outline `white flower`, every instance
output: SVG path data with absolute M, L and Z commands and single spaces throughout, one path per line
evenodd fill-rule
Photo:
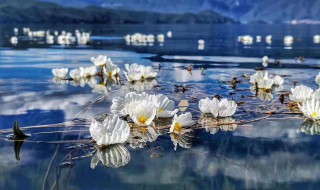
M 92 158 L 91 163 L 90 165 L 93 170 L 98 164 L 101 161 L 102 164 L 107 167 L 116 168 L 126 165 L 130 160 L 130 154 L 128 150 L 124 145 L 120 144 L 115 144 L 107 147 L 101 148 L 98 149 L 96 153 Z
M 273 84 L 274 84 L 274 80 L 272 79 L 262 79 L 264 80 L 259 80 L 257 83 L 257 87 L 260 89 L 264 89 L 266 90 L 271 89 Z
M 132 120 L 136 125 L 143 126 L 147 126 L 151 124 L 155 117 L 157 112 L 157 109 L 156 104 L 152 103 L 154 102 L 149 102 L 148 100 L 144 100 L 144 101 L 139 102 L 132 107 L 127 108 L 127 112 Z
M 278 86 L 283 84 L 284 82 L 284 80 L 281 76 L 277 75 L 273 78 L 273 84 L 278 85 Z
M 195 121 L 192 120 L 192 114 L 189 112 L 182 114 L 178 116 L 175 113 L 172 124 L 170 128 L 170 133 L 174 133 L 179 134 L 184 133 L 188 130 L 184 130 L 183 127 L 186 127 L 191 126 L 195 124 Z
M 142 72 L 143 72 L 142 77 L 146 79 L 155 78 L 156 78 L 157 74 L 157 72 L 154 72 L 151 66 L 146 66 L 148 67 L 141 66 Z
M 125 67 L 127 71 L 128 72 L 123 71 L 124 74 L 129 82 L 136 81 L 142 80 L 141 79 L 143 74 L 143 69 L 144 71 L 143 67 L 140 67 L 142 66 L 135 63 L 130 65 L 126 64 L 125 63 Z
M 213 103 L 212 101 L 216 101 L 214 100 L 210 100 L 208 97 L 204 99 L 200 99 L 199 104 L 199 108 L 201 112 L 205 114 L 207 113 L 211 113 L 211 107 Z
M 134 109 L 136 105 L 141 104 L 143 100 L 144 101 L 149 101 L 148 104 L 156 103 L 156 96 L 154 95 L 150 95 L 144 92 L 142 94 L 138 94 L 134 92 L 130 92 L 129 94 L 128 92 L 124 98 L 120 97 L 113 98 L 111 107 L 110 108 L 111 112 L 115 114 L 117 114 L 121 116 L 125 116 L 129 114 L 128 111 L 130 109 Z
M 96 66 L 91 66 L 89 67 L 85 67 L 84 70 L 84 76 L 86 77 L 95 76 L 97 72 L 97 70 Z
M 316 76 L 315 81 L 320 87 L 320 73 Z
M 160 95 L 157 95 L 157 100 L 158 104 L 157 111 L 157 115 L 155 115 L 159 118 L 166 118 L 171 117 L 176 114 L 179 110 L 180 109 L 173 109 L 175 108 L 174 101 L 170 100 L 169 99 L 169 98 L 162 94 L 158 94 Z
M 291 90 L 292 94 L 290 95 L 289 96 L 290 99 L 295 102 L 299 102 L 301 103 L 311 98 L 313 94 L 314 90 L 309 87 L 302 85 L 298 86 L 297 86 L 293 89 L 292 87 Z
M 320 120 L 320 100 L 318 99 L 312 98 L 305 101 L 304 101 L 302 105 L 299 103 L 298 105 L 301 112 L 308 118 L 314 120 Z
M 320 88 L 318 89 L 314 92 L 313 97 L 316 99 L 320 99 Z
M 267 71 L 266 72 L 260 71 L 258 71 L 250 77 L 250 81 L 249 82 L 253 84 L 258 83 L 260 81 L 267 79 L 269 79 L 269 75 Z
M 67 77 L 68 69 L 69 68 L 62 68 L 58 69 L 52 69 L 52 73 L 55 78 L 64 79 Z
M 124 73 L 128 81 L 138 81 L 142 79 L 142 78 L 147 79 L 154 78 L 157 76 L 157 72 L 154 72 L 151 66 L 148 66 L 146 67 L 142 65 L 139 65 L 135 63 L 130 65 L 126 64 L 125 63 L 126 73 L 124 70 Z
M 268 65 L 269 60 L 268 56 L 264 56 L 262 59 L 262 65 L 265 67 L 269 66 Z
M 95 66 L 101 66 L 99 67 L 103 66 L 108 62 L 106 61 L 111 61 L 109 57 L 108 59 L 107 56 L 101 55 L 97 56 L 99 57 L 91 57 L 90 60 Z
M 229 117 L 233 115 L 234 115 L 235 111 L 236 111 L 237 105 L 233 100 L 223 99 L 218 103 L 218 105 L 216 101 L 213 107 L 212 106 L 211 113 L 216 117 Z M 217 107 L 214 107 L 215 106 Z
M 92 137 L 96 142 L 99 145 L 108 145 L 113 144 L 122 143 L 126 142 L 129 136 L 130 132 L 130 128 L 128 124 L 124 121 L 119 118 L 120 117 L 116 115 L 113 115 L 106 117 L 104 121 L 101 123 L 97 122 L 94 118 L 92 121 L 90 128 L 90 133 Z
M 81 68 L 72 69 L 69 74 L 71 78 L 75 80 L 79 80 L 84 77 L 85 77 L 85 71 L 83 67 L 79 67 Z
M 213 98 L 211 101 L 209 98 L 207 98 L 199 101 L 199 109 L 200 109 L 202 113 L 209 113 L 213 114 L 214 117 L 229 117 L 233 115 L 234 115 L 235 111 L 236 111 L 237 105 L 233 100 L 223 99 L 220 102 L 217 98 Z M 210 108 L 210 112 L 208 111 Z
M 103 71 L 106 76 L 111 78 L 111 77 L 116 75 L 120 72 L 120 68 L 117 67 L 119 66 L 112 64 L 107 64 L 105 68 L 103 68 Z

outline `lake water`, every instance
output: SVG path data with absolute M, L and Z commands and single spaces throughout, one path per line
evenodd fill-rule
M 314 89 L 319 88 L 313 79 L 320 71 L 320 44 L 314 42 L 313 36 L 320 34 L 320 26 L 314 25 L 176 25 L 106 25 L 28 26 L 33 30 L 47 29 L 73 31 L 77 29 L 91 33 L 92 39 L 89 45 L 81 45 L 62 46 L 55 44 L 50 45 L 40 38 L 31 40 L 22 34 L 21 28 L 25 26 L 1 25 L 0 30 L 0 148 L 0 189 L 81 189 L 254 189 L 318 189 L 320 182 L 320 137 L 320 124 L 307 122 L 301 114 L 291 114 L 287 108 L 288 96 L 282 104 L 279 97 L 298 84 L 308 85 Z M 132 130 L 137 138 L 131 138 L 127 144 L 111 146 L 107 149 L 94 152 L 94 147 L 90 140 L 88 126 L 92 117 L 102 117 L 110 112 L 111 99 L 115 97 L 122 96 L 131 91 L 146 92 L 153 94 L 162 93 L 175 101 L 176 105 L 182 100 L 188 100 L 190 105 L 186 110 L 192 112 L 194 120 L 202 122 L 198 107 L 198 99 L 218 95 L 241 102 L 234 117 L 235 121 L 244 121 L 239 125 L 226 125 L 218 127 L 198 128 L 185 136 L 178 137 L 168 134 L 166 130 L 159 129 L 163 124 L 158 122 L 152 127 Z M 81 66 L 91 66 L 90 57 L 100 55 L 108 55 L 123 71 L 126 63 L 136 63 L 153 66 L 156 71 L 161 64 L 157 79 L 141 83 L 129 84 L 121 73 L 121 85 L 111 82 L 107 83 L 108 93 L 102 94 L 97 93 L 87 84 L 63 84 L 53 80 L 51 69 L 61 67 L 75 68 Z M 269 66 L 265 70 L 274 75 L 278 74 L 285 78 L 283 89 L 269 94 L 256 94 L 250 90 L 251 85 L 246 77 L 255 73 L 255 69 L 262 68 L 261 59 L 265 54 L 271 58 Z M 172 38 L 165 38 L 164 43 L 142 44 L 126 44 L 123 36 L 138 32 L 146 34 L 165 34 L 172 30 Z M 23 142 L 9 140 L 6 135 L 11 134 L 14 121 L 18 121 L 23 130 L 32 136 Z M 18 44 L 13 46 L 9 42 L 14 27 L 19 27 Z M 237 40 L 240 35 L 252 35 L 254 43 L 244 44 Z M 294 36 L 293 44 L 285 45 L 282 40 L 287 35 Z M 235 87 L 228 83 L 234 77 L 241 81 Z M 198 48 L 198 39 L 205 40 L 204 50 Z M 266 35 L 272 35 L 272 44 L 265 43 Z M 304 62 L 293 59 L 304 55 Z M 256 35 L 262 36 L 261 42 L 256 42 Z M 271 111 L 278 113 L 268 117 L 266 113 Z M 193 69 L 191 74 L 187 69 L 193 63 Z M 172 140 L 178 140 L 176 151 Z M 274 62 L 275 58 L 280 64 Z M 186 89 L 183 93 L 182 86 Z

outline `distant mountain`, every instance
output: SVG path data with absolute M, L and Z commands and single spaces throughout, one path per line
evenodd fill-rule
M 75 7 L 95 6 L 113 9 L 138 10 L 167 13 L 184 13 L 189 12 L 196 13 L 204 10 L 208 10 L 216 12 L 225 16 L 230 17 L 243 22 L 251 22 L 255 21 L 270 22 L 287 22 L 291 20 L 320 20 L 320 0 L 67 0 L 42 0 L 40 1 L 55 2 L 61 5 Z
M 155 24 L 158 23 L 186 23 L 184 24 L 193 23 L 231 23 L 235 22 L 232 19 L 222 16 L 212 11 L 203 11 L 196 13 L 185 13 L 181 14 L 165 13 L 143 11 L 131 10 L 117 10 L 108 8 L 91 6 L 81 7 L 82 6 L 72 7 L 65 7 L 54 3 L 44 2 L 39 2 L 31 0 L 0 0 L 0 23 L 142 23 L 140 24 L 149 23 Z

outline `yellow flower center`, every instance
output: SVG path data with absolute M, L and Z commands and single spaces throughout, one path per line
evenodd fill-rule
M 158 111 L 159 114 L 163 112 L 164 111 L 163 108 L 160 108 Z
M 141 124 L 145 124 L 148 118 L 145 116 L 141 116 L 138 120 Z
M 109 77 L 112 77 L 112 71 L 109 71 L 108 73 Z
M 182 127 L 180 123 L 176 122 L 174 126 L 174 132 L 176 132 L 180 133 L 182 131 Z
M 313 112 L 312 115 L 313 118 L 315 118 L 319 115 L 318 114 L 317 112 Z

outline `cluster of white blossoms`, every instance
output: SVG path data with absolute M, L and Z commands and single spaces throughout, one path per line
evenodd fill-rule
M 71 84 L 75 86 L 79 86 L 84 87 L 87 83 L 91 87 L 93 92 L 101 94 L 107 94 L 107 88 L 106 86 L 109 78 L 115 81 L 120 71 L 119 67 L 112 62 L 110 58 L 107 58 L 107 56 L 100 55 L 97 57 L 93 57 L 90 59 L 94 66 L 82 67 L 77 68 L 70 70 L 68 78 L 68 73 L 69 69 L 67 68 L 51 69 L 54 77 L 54 82 L 57 83 L 64 84 L 71 80 Z M 94 76 L 100 76 L 105 80 L 101 80 L 99 84 Z
M 130 65 L 129 64 L 125 64 L 126 71 L 123 71 L 124 74 L 129 82 L 139 81 L 145 79 L 151 79 L 156 78 L 157 74 L 157 72 L 153 71 L 152 67 L 151 66 L 147 66 L 139 65 L 135 63 Z
M 237 106 L 237 104 L 232 100 L 224 99 L 218 100 L 217 98 L 213 98 L 211 101 L 209 98 L 204 98 L 206 99 L 201 99 L 199 102 L 199 107 L 200 111 L 204 114 L 211 114 L 215 117 L 217 118 L 218 117 L 222 118 L 225 117 L 229 117 L 233 116 L 236 110 Z
M 255 85 L 254 87 L 259 89 L 266 90 L 270 90 L 275 86 L 280 86 L 284 83 L 284 79 L 281 76 L 277 75 L 273 77 L 274 76 L 269 75 L 269 74 L 266 70 L 265 72 L 261 71 L 258 71 L 250 77 L 250 81 L 249 82 Z
M 105 145 L 117 143 L 120 143 L 120 141 L 110 142 L 109 139 L 126 139 L 123 141 L 127 141 L 128 137 L 124 138 L 117 137 L 111 136 L 107 138 L 106 135 L 106 132 L 108 136 L 113 131 L 123 134 L 120 131 L 125 128 L 125 124 L 123 122 L 127 123 L 118 117 L 121 117 L 129 116 L 132 122 L 136 125 L 140 127 L 144 127 L 152 125 L 154 121 L 160 118 L 173 118 L 170 130 L 171 133 L 176 133 L 178 134 L 185 133 L 184 127 L 192 126 L 196 122 L 192 120 L 192 116 L 190 112 L 182 114 L 177 116 L 179 109 L 175 109 L 175 105 L 173 100 L 169 100 L 169 98 L 163 94 L 155 95 L 154 94 L 150 95 L 144 92 L 142 94 L 138 94 L 134 92 L 129 92 L 124 98 L 120 97 L 117 97 L 112 100 L 112 104 L 110 108 L 111 111 L 114 115 L 112 119 L 108 118 L 101 124 L 98 124 L 94 119 L 91 125 L 90 130 L 91 134 L 96 142 L 100 145 Z
M 298 86 L 295 86 L 297 87 L 291 89 L 291 93 L 289 96 L 290 100 L 298 104 L 298 106 L 301 112 L 308 118 L 314 120 L 320 120 L 320 88 L 314 91 L 312 88 L 302 85 Z

